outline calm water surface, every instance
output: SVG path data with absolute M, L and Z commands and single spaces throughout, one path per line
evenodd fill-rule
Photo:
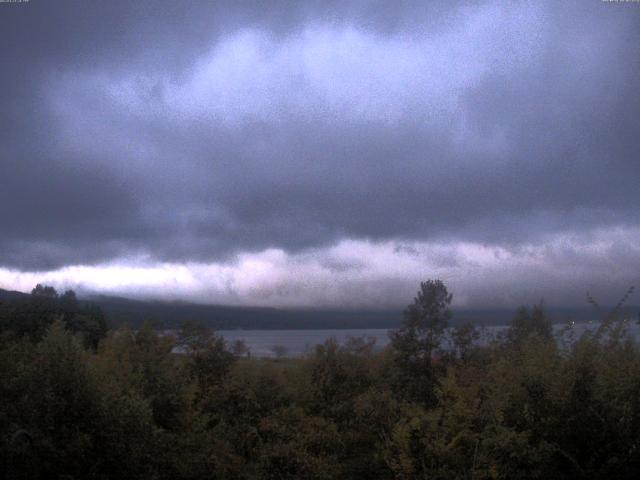
M 343 344 L 351 337 L 364 337 L 376 339 L 375 347 L 382 348 L 389 343 L 388 330 L 384 329 L 328 329 L 324 330 L 224 330 L 218 331 L 230 345 L 237 340 L 244 341 L 253 356 L 264 357 L 271 357 L 275 356 L 273 349 L 276 345 L 286 348 L 286 355 L 294 357 L 303 355 L 313 349 L 315 345 L 323 343 L 330 338 L 335 338 L 339 344 Z M 479 329 L 481 336 L 479 343 L 488 343 L 508 327 L 500 326 L 492 327 L 483 327 Z M 572 337 L 578 339 L 585 331 L 593 331 L 598 327 L 599 323 L 575 323 L 571 329 Z M 640 339 L 640 325 L 634 322 L 628 322 L 629 331 L 636 339 Z M 564 324 L 554 325 L 554 330 L 559 341 L 563 338 L 562 331 L 568 326 Z

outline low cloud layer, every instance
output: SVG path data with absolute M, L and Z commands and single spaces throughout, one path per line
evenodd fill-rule
M 305 307 L 324 306 L 381 308 L 400 307 L 409 302 L 418 283 L 428 275 L 443 279 L 455 294 L 454 304 L 459 307 L 505 307 L 537 301 L 542 298 L 553 304 L 585 304 L 587 291 L 600 300 L 620 297 L 637 277 L 640 266 L 640 247 L 637 242 L 638 229 L 619 229 L 615 231 L 599 232 L 589 237 L 558 235 L 541 244 L 523 244 L 509 248 L 473 243 L 377 242 L 345 240 L 333 246 L 310 249 L 293 254 L 280 249 L 238 254 L 232 261 L 201 263 L 203 262 L 158 263 L 147 258 L 131 258 L 121 261 L 91 266 L 70 266 L 47 272 L 23 272 L 0 268 L 0 284 L 9 284 L 26 291 L 36 282 L 44 282 L 62 288 L 73 288 L 84 294 L 105 293 L 146 298 L 186 299 L 197 302 L 286 307 Z
M 0 53 L 5 60 L 0 83 L 0 219 L 0 287 L 25 289 L 43 280 L 95 290 L 223 303 L 290 305 L 398 305 L 413 294 L 419 280 L 438 275 L 454 285 L 461 304 L 511 304 L 546 297 L 561 303 L 580 302 L 587 288 L 614 299 L 619 289 L 639 280 L 640 137 L 638 133 L 640 62 L 640 7 L 606 2 L 527 3 L 477 2 L 442 3 L 410 2 L 391 8 L 382 2 L 243 3 L 115 2 L 90 7 L 80 2 L 0 4 Z

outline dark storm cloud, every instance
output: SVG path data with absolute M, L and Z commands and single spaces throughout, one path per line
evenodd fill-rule
M 517 249 L 521 242 L 535 242 L 555 233 L 639 225 L 639 153 L 640 8 L 596 2 L 527 4 L 426 2 L 165 2 L 32 2 L 0 6 L 0 106 L 0 166 L 2 170 L 0 198 L 0 265 L 21 269 L 46 269 L 65 265 L 94 263 L 140 253 L 162 261 L 213 260 L 239 252 L 274 247 L 297 252 L 349 238 L 487 242 Z

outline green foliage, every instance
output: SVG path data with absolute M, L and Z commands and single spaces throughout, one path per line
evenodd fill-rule
M 329 479 L 338 478 L 340 471 L 339 454 L 341 447 L 340 436 L 334 423 L 322 417 L 310 416 L 300 408 L 286 408 L 277 411 L 260 421 L 260 433 L 264 444 L 259 461 L 257 472 L 257 477 L 264 480 L 295 479 L 303 478 L 311 480 Z
M 640 471 L 640 348 L 628 331 L 628 323 L 618 315 L 609 315 L 595 333 L 585 335 L 559 347 L 540 308 L 518 310 L 506 337 L 489 345 L 477 346 L 477 333 L 471 325 L 451 331 L 451 352 L 442 352 L 450 297 L 442 282 L 425 282 L 388 349 L 377 351 L 372 340 L 357 337 L 342 345 L 331 338 L 303 358 L 257 359 L 229 352 L 222 338 L 198 324 L 187 324 L 176 338 L 160 335 L 148 324 L 135 331 L 125 328 L 110 332 L 95 345 L 88 341 L 86 327 L 72 327 L 83 307 L 70 292 L 60 295 L 42 285 L 26 304 L 2 305 L 0 343 L 0 476 L 12 479 L 251 479 L 537 479 L 560 478 L 593 479 L 636 479 Z
M 452 298 L 445 285 L 439 280 L 430 280 L 421 283 L 420 288 L 413 302 L 404 312 L 404 321 L 400 329 L 392 332 L 390 336 L 396 366 L 398 370 L 397 379 L 399 383 L 396 389 L 407 394 L 409 399 L 433 406 L 437 400 L 435 393 L 437 382 L 438 365 L 434 361 L 433 355 L 438 351 L 451 315 L 450 306 Z
M 226 343 L 222 337 L 217 335 L 203 324 L 194 322 L 184 323 L 178 339 L 178 346 L 182 348 L 187 355 L 186 370 L 187 375 L 196 382 L 201 395 L 205 394 L 207 390 L 221 382 L 236 360 L 233 353 L 227 350 Z
M 549 341 L 553 339 L 552 324 L 546 317 L 541 303 L 538 305 L 534 305 L 532 309 L 523 306 L 518 309 L 512 321 L 509 329 L 507 333 L 508 340 L 516 346 L 521 344 L 531 336 L 535 335 L 544 340 Z
M 480 338 L 480 334 L 475 326 L 470 323 L 466 323 L 453 329 L 451 333 L 452 344 L 454 352 L 462 361 L 466 360 L 475 343 Z
M 114 395 L 105 383 L 98 381 L 90 361 L 91 354 L 85 350 L 80 340 L 66 331 L 62 322 L 58 321 L 52 325 L 42 340 L 36 345 L 24 343 L 4 346 L 12 352 L 13 376 L 8 384 L 3 383 L 7 396 L 12 401 L 5 406 L 2 439 L 6 469 L 9 478 L 17 477 L 30 478 L 108 478 L 122 476 L 130 478 L 148 478 L 150 471 L 148 462 L 153 443 L 154 427 L 147 406 L 142 398 L 130 395 Z M 16 449 L 16 434 L 25 439 Z
M 74 291 L 68 290 L 61 295 L 52 287 L 38 284 L 32 291 L 27 300 L 20 300 L 4 304 L 0 303 L 0 331 L 9 331 L 20 337 L 25 336 L 34 341 L 41 340 L 50 326 L 57 320 L 61 320 L 67 329 L 82 336 L 84 343 L 92 348 L 96 348 L 100 340 L 105 337 L 108 328 L 106 320 L 102 312 L 97 306 L 87 303 L 78 301 Z
M 337 418 L 345 418 L 350 416 L 352 407 L 351 403 L 355 397 L 368 389 L 372 382 L 370 368 L 373 344 L 363 339 L 352 339 L 344 346 L 339 346 L 335 339 L 329 339 L 324 344 L 316 346 L 315 352 L 309 357 L 307 366 L 310 392 L 312 393 L 312 405 L 315 411 L 324 413 L 329 416 Z

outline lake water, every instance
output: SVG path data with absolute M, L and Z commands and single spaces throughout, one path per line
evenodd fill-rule
M 376 341 L 376 346 L 382 348 L 388 343 L 388 330 L 384 329 L 329 329 L 325 330 L 222 330 L 216 332 L 223 336 L 230 346 L 237 340 L 243 340 L 251 352 L 251 355 L 261 357 L 274 357 L 273 346 L 282 346 L 286 348 L 286 356 L 301 356 L 310 351 L 318 344 L 324 343 L 328 339 L 333 337 L 342 345 L 351 337 L 373 337 Z
M 276 345 L 286 348 L 286 356 L 296 357 L 301 356 L 310 351 L 317 345 L 323 343 L 330 338 L 335 338 L 339 344 L 343 344 L 351 337 L 366 337 L 375 339 L 377 348 L 382 348 L 389 343 L 388 330 L 384 329 L 329 329 L 325 330 L 221 330 L 216 333 L 223 336 L 230 346 L 237 340 L 242 340 L 251 351 L 251 355 L 261 357 L 271 357 L 275 356 L 273 349 Z M 487 343 L 508 327 L 502 326 L 484 327 L 479 329 L 481 336 L 479 343 Z M 585 331 L 593 331 L 598 328 L 599 323 L 575 323 L 572 328 L 574 338 L 579 338 Z M 636 339 L 640 339 L 640 326 L 635 322 L 628 322 L 629 331 Z M 559 339 L 560 332 L 565 328 L 566 324 L 554 325 L 554 331 Z

